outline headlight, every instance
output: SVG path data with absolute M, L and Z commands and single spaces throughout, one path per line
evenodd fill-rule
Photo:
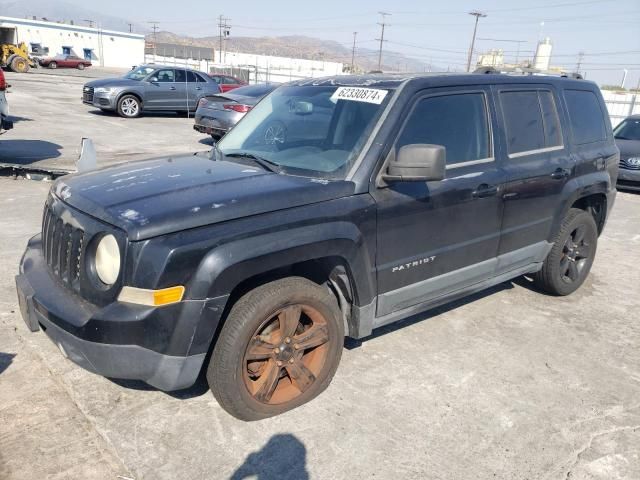
M 120 250 L 116 238 L 110 234 L 103 237 L 99 242 L 96 250 L 95 259 L 95 267 L 97 275 L 102 282 L 107 285 L 112 285 L 117 281 L 120 270 Z
M 94 93 L 99 94 L 97 93 L 106 94 L 110 94 L 116 89 L 109 87 L 97 87 L 99 88 L 95 88 Z

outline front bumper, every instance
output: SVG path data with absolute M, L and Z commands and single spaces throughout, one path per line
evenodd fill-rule
M 204 300 L 188 300 L 163 307 L 151 307 L 121 302 L 115 302 L 102 308 L 88 303 L 62 285 L 50 272 L 42 254 L 40 235 L 30 240 L 20 266 L 20 274 L 15 278 L 21 314 L 30 331 L 42 329 L 69 359 L 83 368 L 106 377 L 141 380 L 163 391 L 179 390 L 193 385 L 199 374 L 226 301 L 226 297 Z
M 640 170 L 633 170 L 622 168 L 618 169 L 618 179 L 617 184 L 618 188 L 632 190 L 640 191 Z
M 93 106 L 97 108 L 109 110 L 116 110 L 116 101 L 117 97 L 112 94 L 102 93 L 94 93 L 91 101 L 87 101 L 83 96 L 82 100 L 84 104 Z

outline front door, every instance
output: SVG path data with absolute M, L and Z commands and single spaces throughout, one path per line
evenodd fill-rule
M 174 69 L 162 69 L 153 73 L 149 79 L 145 89 L 145 98 L 144 103 L 145 109 L 156 110 L 175 110 L 179 109 L 179 102 L 178 87 L 175 80 L 175 73 Z
M 445 180 L 429 182 L 397 182 L 371 192 L 377 203 L 377 269 L 378 291 L 377 318 L 421 304 L 435 303 L 444 296 L 490 277 L 494 273 L 501 229 L 503 173 L 494 160 L 492 125 L 495 114 L 490 107 L 491 92 L 488 87 L 479 86 L 470 88 L 429 90 L 414 98 L 405 122 L 392 147 L 397 152 L 400 147 L 410 144 L 436 144 L 446 147 L 447 170 Z M 378 318 L 375 327 L 385 323 L 385 318 Z

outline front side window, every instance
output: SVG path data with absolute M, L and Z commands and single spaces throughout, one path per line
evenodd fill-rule
M 466 162 L 484 159 L 491 157 L 491 148 L 485 97 L 483 93 L 463 93 L 459 94 L 429 97 L 419 100 L 408 119 L 396 145 L 398 149 L 403 146 L 411 144 L 430 144 L 441 145 L 446 148 L 446 155 L 447 165 L 453 165 Z
M 186 74 L 185 70 L 177 69 L 175 71 L 175 82 L 183 83 L 186 82 Z
M 606 129 L 603 118 L 603 113 L 600 107 L 599 101 L 594 92 L 586 90 L 565 90 L 564 94 L 567 104 L 574 141 L 577 145 L 602 141 L 606 139 Z
M 165 70 L 160 70 L 155 73 L 154 75 L 155 81 L 159 82 L 160 83 L 170 83 L 175 81 L 175 74 L 173 69 L 163 69 Z
M 327 178 L 344 178 L 362 150 L 380 115 L 388 103 L 392 93 L 388 90 L 356 87 L 318 86 L 282 86 L 261 101 L 218 143 L 215 152 L 217 158 L 232 160 L 250 155 L 264 159 L 289 174 Z

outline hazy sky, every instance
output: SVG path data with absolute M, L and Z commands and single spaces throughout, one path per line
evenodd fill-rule
M 222 14 L 230 18 L 231 34 L 237 36 L 273 36 L 297 34 L 335 40 L 351 47 L 353 32 L 357 30 L 357 46 L 377 48 L 376 39 L 379 35 L 380 9 L 389 12 L 385 49 L 399 51 L 442 67 L 464 68 L 475 19 L 466 13 L 472 9 L 484 11 L 488 16 L 479 20 L 478 37 L 500 40 L 520 40 L 520 58 L 532 55 L 539 38 L 549 35 L 554 45 L 552 64 L 575 68 L 579 52 L 584 52 L 582 67 L 589 79 L 609 83 L 621 83 L 624 67 L 630 71 L 625 86 L 635 86 L 640 76 L 640 0 L 541 0 L 537 2 L 522 0 L 461 0 L 435 1 L 399 0 L 391 1 L 371 0 L 354 2 L 327 0 L 312 2 L 299 0 L 218 2 L 199 0 L 177 2 L 173 0 L 111 0 L 94 6 L 83 0 L 68 0 L 74 3 L 139 22 L 158 21 L 161 29 L 194 36 L 217 35 L 217 16 Z M 476 49 L 504 48 L 508 61 L 515 59 L 518 43 L 479 39 Z

